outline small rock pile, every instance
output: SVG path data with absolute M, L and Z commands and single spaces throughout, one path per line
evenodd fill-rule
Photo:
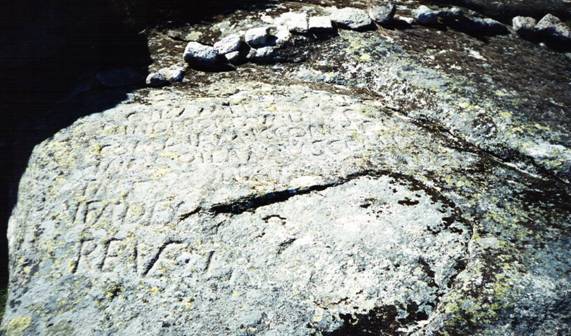
M 289 12 L 281 15 L 273 20 L 273 25 L 252 28 L 242 33 L 233 34 L 223 38 L 212 46 L 191 42 L 187 45 L 183 56 L 186 62 L 193 68 L 204 70 L 220 70 L 226 68 L 229 64 L 234 66 L 249 62 L 269 62 L 274 58 L 276 51 L 288 45 L 294 35 L 310 35 L 320 37 L 334 35 L 337 28 L 361 31 L 373 29 L 376 25 L 391 25 L 396 8 L 393 4 L 371 6 L 368 10 L 349 7 L 331 10 L 330 15 L 310 16 L 306 13 Z
M 456 29 L 473 33 L 477 33 L 481 35 L 490 35 L 503 34 L 508 32 L 508 29 L 502 23 L 490 18 L 484 18 L 474 17 L 466 15 L 462 9 L 457 7 L 447 8 L 436 10 L 430 9 L 429 7 L 422 5 L 414 11 L 414 15 L 415 21 L 419 24 L 429 26 L 434 26 L 438 25 L 449 26 Z
M 557 17 L 551 14 L 546 14 L 538 23 L 534 18 L 519 16 L 513 18 L 512 22 L 514 31 L 521 37 L 529 39 L 536 39 L 547 42 L 560 43 L 570 45 L 571 43 L 571 29 Z
M 463 9 L 457 7 L 434 9 L 422 5 L 412 11 L 413 17 L 409 19 L 395 16 L 396 6 L 391 3 L 376 3 L 369 6 L 366 10 L 349 7 L 328 9 L 328 15 L 311 16 L 303 12 L 287 12 L 272 20 L 271 24 L 252 28 L 244 32 L 234 33 L 223 38 L 211 46 L 195 42 L 188 42 L 183 55 L 184 60 L 191 68 L 207 71 L 217 71 L 230 70 L 246 62 L 267 63 L 275 61 L 278 50 L 289 45 L 294 35 L 321 37 L 336 35 L 336 29 L 348 29 L 358 31 L 373 30 L 377 25 L 386 27 L 393 26 L 396 21 L 402 21 L 410 25 L 417 24 L 430 27 L 439 26 L 449 27 L 457 30 L 480 35 L 488 35 L 509 34 L 509 29 L 504 24 L 491 18 L 483 18 L 467 14 Z M 567 43 L 571 43 L 571 29 L 555 16 L 548 14 L 538 22 L 533 18 L 520 16 L 513 18 L 513 29 L 520 37 Z M 182 81 L 184 73 L 182 68 L 168 68 L 149 74 L 147 81 L 148 86 L 160 86 Z

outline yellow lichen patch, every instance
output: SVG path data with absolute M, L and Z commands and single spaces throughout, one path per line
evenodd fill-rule
M 100 156 L 103 148 L 100 144 L 96 143 L 92 145 L 91 149 L 92 153 L 96 156 Z
M 184 308 L 188 310 L 191 310 L 193 308 L 194 300 L 191 298 L 188 299 L 183 302 L 183 304 Z
M 360 61 L 364 62 L 368 62 L 372 60 L 372 58 L 370 54 L 362 54 L 359 58 Z
M 153 287 L 149 289 L 149 292 L 153 295 L 157 295 L 160 291 L 161 290 L 157 287 Z
M 458 103 L 458 105 L 459 107 L 465 110 L 475 110 L 479 109 L 479 106 L 469 103 L 471 102 L 466 101 L 462 101 Z
M 27 316 L 20 316 L 22 317 L 18 317 L 14 318 L 7 324 L 6 333 L 7 336 L 12 336 L 23 335 L 26 329 L 31 325 L 32 321 L 31 317 Z
M 499 113 L 500 117 L 502 117 L 504 119 L 511 119 L 513 115 L 511 112 L 507 111 L 503 111 Z

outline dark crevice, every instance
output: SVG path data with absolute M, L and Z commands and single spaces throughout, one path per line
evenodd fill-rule
M 277 255 L 279 255 L 295 242 L 298 239 L 296 238 L 291 238 L 279 244 L 277 252 Z
M 331 187 L 337 186 L 346 182 L 347 181 L 340 182 L 322 185 L 317 185 L 306 188 L 293 189 L 289 189 L 281 191 L 277 191 L 262 195 L 249 196 L 229 203 L 217 204 L 211 207 L 209 211 L 215 214 L 228 214 L 237 215 L 249 211 L 254 211 L 258 208 L 269 205 L 286 201 L 292 197 L 311 193 L 315 191 L 321 191 Z
M 334 182 L 321 185 L 315 185 L 310 187 L 289 189 L 267 193 L 262 195 L 253 195 L 244 197 L 227 203 L 217 204 L 214 205 L 207 211 L 216 215 L 221 214 L 226 214 L 237 215 L 246 212 L 252 212 L 261 207 L 286 201 L 293 197 L 304 195 L 319 191 L 322 191 L 332 187 L 337 187 L 357 179 L 364 177 L 368 177 L 377 178 L 381 176 L 389 176 L 396 180 L 406 182 L 414 190 L 424 190 L 431 198 L 433 202 L 440 202 L 449 207 L 455 209 L 455 204 L 441 195 L 438 191 L 432 189 L 421 182 L 407 175 L 381 170 L 364 170 L 345 177 L 340 177 Z

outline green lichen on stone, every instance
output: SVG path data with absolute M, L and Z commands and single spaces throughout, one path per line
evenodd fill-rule
M 32 322 L 32 321 L 31 317 L 27 316 L 20 316 L 14 318 L 8 322 L 6 329 L 6 335 L 9 336 L 16 336 L 23 335 L 27 328 L 28 329 Z

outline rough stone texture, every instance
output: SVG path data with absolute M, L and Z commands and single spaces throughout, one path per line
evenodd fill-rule
M 368 13 L 372 20 L 379 24 L 384 25 L 391 23 L 393 19 L 394 15 L 396 11 L 396 6 L 391 3 L 381 5 L 377 4 L 372 6 L 368 8 Z
M 176 67 L 159 69 L 157 72 L 152 72 L 147 76 L 146 80 L 146 84 L 150 86 L 158 87 L 170 84 L 168 83 L 181 82 L 184 78 L 184 69 L 181 67 Z
M 329 33 L 333 31 L 334 30 L 331 19 L 329 16 L 313 16 L 309 18 L 309 28 L 312 33 Z
M 222 39 L 214 44 L 214 48 L 221 54 L 227 54 L 233 52 L 239 51 L 241 49 L 244 42 L 242 36 L 238 34 L 232 34 Z
M 245 40 L 247 44 L 253 48 L 260 48 L 275 45 L 275 37 L 271 35 L 269 31 L 271 27 L 257 27 L 248 30 L 245 34 Z
M 41 334 L 65 326 L 66 330 L 97 333 L 107 329 L 128 332 L 157 332 L 166 322 L 175 330 L 196 330 L 197 334 L 222 334 L 225 329 L 253 328 L 260 332 L 269 328 L 281 334 L 304 335 L 311 329 L 331 331 L 340 326 L 335 314 L 365 312 L 380 305 L 394 305 L 406 315 L 409 304 L 417 303 L 416 314 L 429 315 L 457 272 L 455 267 L 466 254 L 470 227 L 459 221 L 457 210 L 434 189 L 421 186 L 410 177 L 398 177 L 383 171 L 369 171 L 367 160 L 374 159 L 379 134 L 404 130 L 395 116 L 384 115 L 374 103 L 300 87 L 261 86 L 250 88 L 244 83 L 240 92 L 225 98 L 200 99 L 189 105 L 183 94 L 151 94 L 141 103 L 126 104 L 97 116 L 85 118 L 38 148 L 23 183 L 42 177 L 42 185 L 29 184 L 35 193 L 61 205 L 33 215 L 52 219 L 29 227 L 30 232 L 42 232 L 39 246 L 19 228 L 22 224 L 16 215 L 10 229 L 10 247 L 27 253 L 32 271 L 18 281 L 18 302 L 30 302 L 17 307 L 17 314 L 34 316 L 34 330 Z M 244 320 L 252 314 L 264 317 L 250 327 Z M 46 275 L 50 278 L 51 286 L 29 280 Z M 107 309 L 100 319 L 89 318 L 104 305 Z M 212 315 L 208 327 L 196 316 Z M 155 307 L 162 306 L 166 314 L 157 314 Z M 134 304 L 126 308 L 122 300 L 128 300 Z
M 436 0 L 435 2 L 449 3 L 452 2 L 460 5 L 464 5 L 480 11 L 484 14 L 496 17 L 510 18 L 516 16 L 529 16 L 540 17 L 548 13 L 557 13 L 562 15 L 571 16 L 571 6 L 568 0 L 451 0 Z
M 164 74 L 160 72 L 151 72 L 146 78 L 146 84 L 150 86 L 157 87 L 165 85 L 167 85 L 169 82 Z
M 513 18 L 512 22 L 512 26 L 515 32 L 519 34 L 527 34 L 533 32 L 537 23 L 537 22 L 534 18 L 528 17 L 518 16 Z
M 199 68 L 210 68 L 215 67 L 219 65 L 221 60 L 221 56 L 219 52 L 214 47 L 206 45 L 196 42 L 189 42 L 186 47 L 184 51 L 183 56 L 184 60 L 192 66 Z
M 445 8 L 437 10 L 434 10 L 422 4 L 421 6 L 414 10 L 413 12 L 415 20 L 420 24 L 427 25 L 448 24 L 456 20 L 464 18 L 464 14 L 462 10 L 458 7 L 450 8 Z
M 309 29 L 308 22 L 308 15 L 305 13 L 287 12 L 278 17 L 275 22 L 279 25 L 283 25 L 287 26 L 290 31 L 294 33 L 298 33 L 303 34 L 308 33 Z
M 243 57 L 249 55 L 250 51 L 249 49 L 248 52 L 248 53 L 244 55 L 239 51 L 236 51 L 225 54 L 224 56 L 226 59 L 226 60 L 232 64 L 240 64 L 245 57 Z
M 564 23 L 560 19 L 553 15 L 547 13 L 537 24 L 535 28 L 541 33 L 551 38 L 558 39 L 566 41 L 571 41 L 571 29 Z
M 459 31 L 413 26 L 405 30 L 389 29 L 367 32 L 340 30 L 338 36 L 319 40 L 301 35 L 298 44 L 282 48 L 285 62 L 271 65 L 245 64 L 232 73 L 206 73 L 189 70 L 190 82 L 166 88 L 137 90 L 118 106 L 82 119 L 37 147 L 21 184 L 19 200 L 10 223 L 11 281 L 7 312 L 1 327 L 10 334 L 329 335 L 569 335 L 569 251 L 571 212 L 571 136 L 569 83 L 571 58 L 510 35 L 490 36 L 484 41 Z M 301 10 L 291 5 L 228 16 L 218 22 L 191 27 L 211 44 L 230 27 L 236 32 L 259 26 L 261 14 L 277 18 L 285 10 Z M 159 68 L 179 59 L 185 45 L 158 31 L 149 34 L 152 55 Z M 304 4 L 314 15 L 324 15 L 327 9 Z M 292 62 L 302 53 L 304 62 Z
M 332 10 L 331 15 L 331 20 L 336 24 L 342 28 L 346 28 L 356 30 L 361 30 L 365 29 L 370 28 L 373 22 L 365 10 L 360 9 L 356 8 L 346 7 L 345 8 L 337 9 Z
M 491 18 L 479 18 L 473 17 L 475 18 L 467 18 L 464 25 L 469 31 L 474 32 L 479 32 L 485 34 L 498 34 L 507 33 L 508 31 L 506 26 L 500 22 L 495 20 Z
M 274 47 L 265 47 L 261 48 L 257 48 L 259 49 L 251 48 L 246 57 L 248 60 L 256 62 L 257 61 L 262 61 L 260 62 L 268 61 L 272 61 L 274 58 L 276 54 L 276 48 Z

